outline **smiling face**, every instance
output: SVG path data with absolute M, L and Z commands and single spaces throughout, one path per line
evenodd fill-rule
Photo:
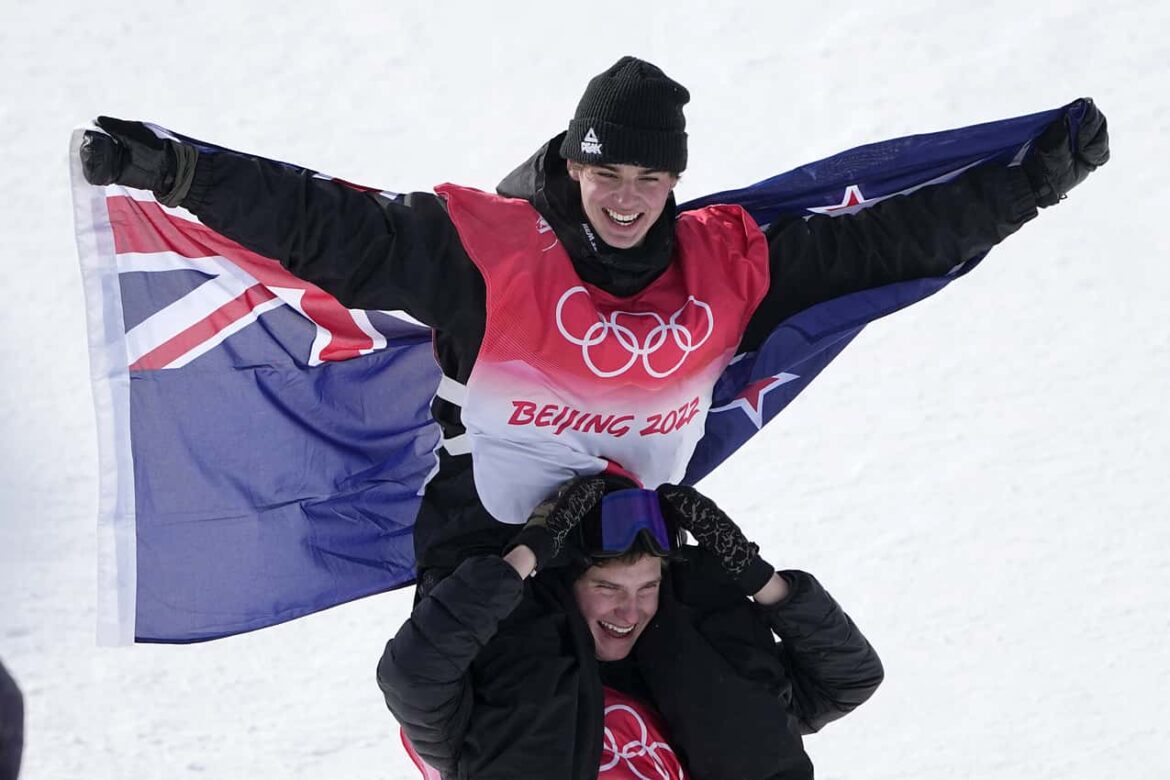
M 629 654 L 638 638 L 657 612 L 662 574 L 662 559 L 648 555 L 630 563 L 617 562 L 591 566 L 573 585 L 577 604 L 593 636 L 597 660 L 614 661 L 623 659 Z
M 604 242 L 617 249 L 626 249 L 640 245 L 651 227 L 662 213 L 668 198 L 678 179 L 675 174 L 631 165 L 590 165 L 569 160 L 569 176 L 580 184 L 582 204 L 587 218 Z

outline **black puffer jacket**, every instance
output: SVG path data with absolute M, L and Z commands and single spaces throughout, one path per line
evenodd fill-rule
M 435 352 L 444 375 L 466 385 L 483 339 L 486 314 L 485 282 L 464 248 L 439 196 L 420 192 L 400 196 L 363 192 L 274 162 L 225 151 L 200 153 L 191 189 L 182 204 L 207 225 L 328 291 L 349 308 L 402 310 L 434 329 Z M 1020 169 L 982 164 L 947 182 L 886 200 L 854 215 L 818 216 L 775 223 L 768 228 L 770 287 L 746 328 L 738 352 L 753 352 L 777 324 L 802 309 L 848 293 L 904 280 L 943 275 L 962 262 L 985 252 L 1036 215 L 1035 197 Z M 550 223 L 582 279 L 618 296 L 630 295 L 646 286 L 664 270 L 671 259 L 673 199 L 642 247 L 620 251 L 595 242 L 586 229 L 577 185 L 567 175 L 557 136 L 502 182 L 500 194 L 527 199 Z M 449 572 L 467 555 L 499 552 L 515 529 L 493 521 L 480 502 L 473 481 L 471 455 L 449 452 L 446 446 L 439 448 L 439 470 L 427 486 L 413 532 L 419 571 Z M 458 404 L 436 397 L 431 409 L 447 443 L 465 434 Z
M 603 690 L 589 631 L 576 607 L 565 572 L 551 569 L 524 583 L 499 556 L 470 558 L 418 603 L 410 619 L 388 643 L 378 667 L 378 682 L 388 706 L 422 756 L 449 778 L 556 778 L 596 780 L 603 737 Z M 744 598 L 709 555 L 697 548 L 687 548 L 685 559 L 673 564 L 663 585 L 658 613 L 638 641 L 631 659 L 642 684 L 637 691 L 664 716 L 673 748 L 692 775 L 703 780 L 812 778 L 812 767 L 799 737 L 851 711 L 871 696 L 883 678 L 879 659 L 859 630 L 810 574 L 784 571 L 792 592 L 780 605 L 763 608 Z

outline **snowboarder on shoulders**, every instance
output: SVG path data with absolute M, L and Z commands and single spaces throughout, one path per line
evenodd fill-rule
M 1109 159 L 1105 117 L 1090 103 L 1075 139 L 1066 120 L 1054 122 L 1019 166 L 981 163 L 950 180 L 887 199 L 856 214 L 776 221 L 763 230 L 738 206 L 717 205 L 678 214 L 672 190 L 688 161 L 684 113 L 689 92 L 651 63 L 625 56 L 590 81 L 568 126 L 489 193 L 452 185 L 399 196 L 366 192 L 267 160 L 159 137 L 143 123 L 100 117 L 79 152 L 88 182 L 151 189 L 164 205 L 185 207 L 208 226 L 319 286 L 350 308 L 404 311 L 432 328 L 442 378 L 431 410 L 442 431 L 438 471 L 427 485 L 413 532 L 421 581 L 435 581 L 472 553 L 497 552 L 545 495 L 566 479 L 619 468 L 647 487 L 680 480 L 703 431 L 715 381 L 735 357 L 757 350 L 773 328 L 799 310 L 853 292 L 917 278 L 941 276 L 1011 235 Z
M 472 556 L 417 603 L 410 618 L 387 644 L 378 668 L 378 686 L 417 754 L 446 777 L 495 778 L 701 777 L 706 778 L 812 778 L 812 766 L 800 738 L 855 709 L 872 695 L 884 676 L 879 658 L 859 630 L 811 574 L 798 571 L 776 572 L 717 505 L 691 488 L 665 484 L 655 491 L 630 488 L 628 482 L 595 477 L 578 480 L 538 508 L 504 555 Z M 680 546 L 680 526 L 697 538 L 698 546 Z

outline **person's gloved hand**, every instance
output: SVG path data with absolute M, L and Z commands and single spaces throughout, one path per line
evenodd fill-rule
M 198 154 L 194 148 L 168 139 L 159 138 L 144 123 L 101 116 L 95 122 L 105 133 L 86 131 L 79 152 L 84 176 L 89 183 L 100 186 L 117 184 L 132 188 L 152 191 L 165 206 L 178 205 L 190 187 Z
M 567 484 L 555 495 L 536 507 L 523 529 L 514 537 L 508 546 L 508 550 L 524 544 L 532 550 L 536 558 L 536 567 L 538 571 L 559 555 L 570 532 L 577 527 L 583 518 L 598 505 L 605 491 L 606 483 L 601 476 L 578 478 Z
M 1038 206 L 1043 207 L 1054 205 L 1092 172 L 1110 159 L 1109 141 L 1106 118 L 1091 99 L 1085 97 L 1083 116 L 1074 138 L 1070 130 L 1072 109 L 1044 130 L 1024 157 L 1021 166 L 1036 196 Z
M 760 557 L 758 545 L 749 541 L 740 529 L 713 501 L 690 486 L 665 484 L 656 489 L 668 509 L 672 509 L 676 522 L 693 536 L 699 544 L 717 557 L 725 571 L 739 584 L 746 594 L 754 595 L 769 581 L 775 572 L 772 566 Z

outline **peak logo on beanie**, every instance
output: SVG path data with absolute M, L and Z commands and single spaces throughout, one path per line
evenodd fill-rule
M 687 139 L 683 107 L 690 99 L 689 91 L 654 65 L 627 55 L 602 73 L 591 79 L 578 105 L 560 149 L 563 158 L 591 164 L 625 164 L 678 173 L 685 169 L 687 160 Z
M 593 128 L 591 126 L 581 143 L 581 154 L 602 155 L 602 146 Z

